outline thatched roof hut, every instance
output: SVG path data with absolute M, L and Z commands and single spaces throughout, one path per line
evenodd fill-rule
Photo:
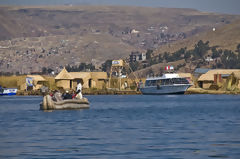
M 46 85 L 47 80 L 43 77 L 40 75 L 27 75 L 26 78 L 28 78 L 32 79 L 31 82 L 32 80 L 32 85 L 30 89 L 34 90 L 38 90 L 39 89 L 43 86 Z M 23 84 L 27 87 L 28 87 L 28 84 Z
M 39 81 L 44 82 L 42 81 L 47 81 L 45 78 L 40 75 L 27 75 L 27 77 L 29 77 L 33 79 L 35 80 L 33 81 Z
M 72 80 L 73 78 L 68 71 L 64 68 L 55 78 L 55 80 Z
M 240 71 L 240 69 L 214 69 L 216 70 L 211 70 L 204 74 L 199 77 L 198 82 L 198 83 L 201 88 L 205 88 L 206 89 L 210 88 L 211 85 L 216 84 L 220 84 L 217 82 L 223 83 L 221 84 L 226 83 L 227 79 L 233 72 L 237 72 Z
M 96 88 L 101 89 L 105 85 L 107 78 L 107 73 L 105 72 L 69 72 L 64 68 L 55 78 L 55 80 L 58 88 L 59 87 L 60 87 L 64 89 L 75 89 L 77 85 L 79 82 L 82 83 L 83 87 L 86 88 Z
M 214 81 L 214 76 L 215 74 L 228 75 L 232 74 L 234 72 L 240 71 L 240 69 L 214 69 L 216 70 L 211 70 L 204 74 L 199 77 L 198 81 Z

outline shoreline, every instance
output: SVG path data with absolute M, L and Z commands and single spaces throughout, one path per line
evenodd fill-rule
M 83 90 L 83 95 L 142 95 L 142 93 L 140 91 L 130 90 L 95 90 Z M 220 95 L 224 94 L 235 95 L 239 95 L 240 93 L 240 91 L 230 91 L 212 90 L 206 90 L 199 88 L 189 88 L 184 94 L 184 95 L 199 94 L 211 94 Z M 23 91 L 18 91 L 16 95 L 21 96 L 31 96 L 29 95 L 41 96 L 44 94 L 39 91 L 27 91 L 29 92 Z
M 192 94 L 211 94 L 220 95 L 224 94 L 235 95 L 239 95 L 240 93 L 240 91 L 230 91 L 214 90 L 207 90 L 200 88 L 190 88 L 184 93 L 188 95 L 189 93 L 189 95 Z
M 139 91 L 129 90 L 120 90 L 122 91 L 116 90 L 83 90 L 83 95 L 140 95 L 143 94 Z M 28 96 L 30 95 L 41 96 L 45 95 L 39 91 L 18 91 L 16 95 L 21 96 Z

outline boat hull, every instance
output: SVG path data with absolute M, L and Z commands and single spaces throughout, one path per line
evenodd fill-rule
M 17 91 L 17 89 L 15 88 L 3 88 L 0 93 L 0 96 L 9 96 L 16 95 Z
M 58 110 L 75 109 L 88 109 L 89 107 L 89 103 L 87 99 L 88 98 L 76 99 L 71 99 L 59 101 L 57 102 L 53 101 L 50 95 L 47 95 L 43 97 L 43 101 L 40 105 L 40 110 Z
M 156 87 L 158 86 L 152 86 L 141 88 L 140 87 L 140 91 L 143 93 L 141 94 L 148 95 L 156 95 L 173 94 L 184 94 L 187 89 L 192 85 L 189 84 L 185 85 L 181 84 L 183 85 L 168 85 L 162 86 Z

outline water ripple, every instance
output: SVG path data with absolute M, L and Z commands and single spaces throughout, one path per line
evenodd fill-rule
M 91 106 L 90 110 L 70 111 L 57 111 L 47 112 L 39 111 L 39 104 L 43 97 L 6 97 L 0 98 L 0 158 L 85 158 L 90 159 L 99 158 L 106 159 L 110 158 L 123 159 L 129 158 L 134 159 L 154 159 L 165 158 L 178 159 L 182 158 L 187 159 L 224 158 L 237 159 L 240 155 L 240 96 L 222 95 L 217 96 L 215 95 L 147 96 L 88 96 Z

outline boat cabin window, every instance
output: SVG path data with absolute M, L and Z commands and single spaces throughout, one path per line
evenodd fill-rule
M 188 80 L 184 78 L 174 78 L 170 79 L 165 79 L 151 80 L 147 80 L 145 84 L 145 86 L 150 86 L 165 85 L 180 84 L 189 84 Z
M 145 86 L 156 86 L 156 81 L 158 80 L 147 80 L 145 84 Z
M 188 80 L 185 78 L 175 78 L 173 79 L 174 83 L 179 84 L 189 84 Z

